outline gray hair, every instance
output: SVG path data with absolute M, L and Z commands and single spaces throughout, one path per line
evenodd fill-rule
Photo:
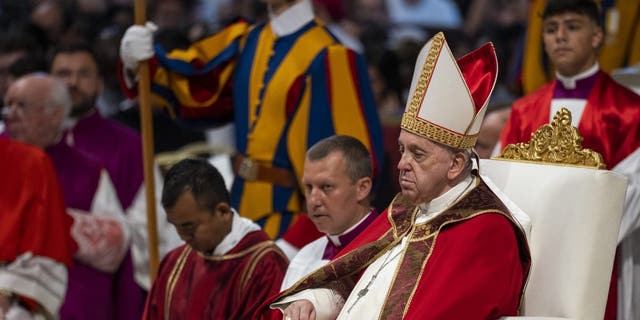
M 73 102 L 67 86 L 64 82 L 56 78 L 47 75 L 52 81 L 50 89 L 46 98 L 46 106 L 49 111 L 55 108 L 63 108 L 63 120 L 69 116 Z
M 434 142 L 452 154 L 461 153 L 466 159 L 465 165 L 464 172 L 463 171 L 465 177 L 469 174 L 470 174 L 473 168 L 474 148 L 459 149 L 443 144 L 436 142 Z

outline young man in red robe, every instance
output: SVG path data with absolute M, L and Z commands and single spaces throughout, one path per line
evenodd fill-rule
M 614 268 L 605 319 L 616 319 L 616 308 L 620 315 L 617 319 L 638 319 L 640 312 L 639 296 L 640 276 L 632 271 L 640 266 L 640 251 L 637 246 L 640 241 L 640 138 L 640 97 L 616 82 L 600 68 L 597 58 L 605 37 L 601 23 L 601 12 L 598 4 L 592 0 L 553 0 L 548 2 L 542 15 L 542 38 L 546 53 L 556 70 L 556 78 L 536 91 L 514 102 L 510 117 L 501 135 L 502 147 L 508 144 L 529 141 L 533 132 L 543 125 L 549 123 L 560 108 L 568 108 L 572 114 L 572 123 L 584 138 L 582 145 L 601 154 L 608 169 L 625 174 L 629 180 L 626 204 L 621 226 L 617 262 L 621 269 Z M 616 305 L 616 294 L 620 300 Z M 620 271 L 620 279 L 615 275 Z M 621 289 L 616 288 L 618 282 Z
M 456 63 L 443 35 L 439 32 L 421 51 L 417 62 L 408 103 L 401 124 L 401 132 L 398 140 L 401 158 L 398 164 L 401 192 L 383 214 L 330 263 L 297 283 L 280 295 L 270 307 L 282 309 L 285 319 L 495 319 L 503 316 L 517 315 L 530 264 L 530 257 L 524 232 L 503 203 L 473 170 L 473 148 L 497 75 L 497 62 L 493 46 L 488 44 L 462 58 Z
M 162 261 L 157 278 L 151 289 L 145 309 L 144 319 L 248 319 L 268 297 L 278 292 L 288 264 L 287 258 L 259 226 L 238 214 L 230 205 L 229 195 L 222 177 L 218 171 L 205 160 L 186 159 L 178 163 L 167 173 L 162 194 L 162 203 L 167 213 L 167 220 L 174 225 L 180 237 L 186 244 L 171 251 Z M 276 318 L 278 313 L 271 314 Z

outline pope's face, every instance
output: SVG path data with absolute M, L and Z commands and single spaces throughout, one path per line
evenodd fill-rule
M 445 148 L 427 139 L 403 130 L 402 129 L 398 140 L 401 157 L 398 164 L 399 174 L 399 182 L 402 194 L 414 204 L 427 203 L 449 190 L 451 181 L 450 170 L 454 163 L 454 154 Z

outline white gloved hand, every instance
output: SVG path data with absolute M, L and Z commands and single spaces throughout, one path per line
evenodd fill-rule
M 157 26 L 152 22 L 148 21 L 144 26 L 134 25 L 128 28 L 122 38 L 119 53 L 125 69 L 136 70 L 140 61 L 143 61 L 153 57 L 154 53 L 153 44 L 153 32 L 157 31 Z

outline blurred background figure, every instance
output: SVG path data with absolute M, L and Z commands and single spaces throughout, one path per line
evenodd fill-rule
M 72 102 L 71 97 L 65 84 L 49 75 L 37 74 L 20 77 L 10 87 L 5 98 L 6 105 L 18 107 L 5 110 L 8 135 L 14 140 L 31 144 L 44 150 L 52 159 L 57 175 L 60 180 L 67 213 L 75 219 L 71 234 L 78 245 L 78 250 L 74 256 L 74 263 L 69 272 L 67 292 L 60 313 L 61 319 L 112 319 L 118 304 L 114 288 L 116 283 L 114 273 L 119 267 L 129 245 L 130 232 L 125 221 L 124 213 L 108 174 L 102 167 L 84 154 L 66 145 L 61 139 L 63 124 L 71 108 Z
M 34 147 L 0 137 L 0 166 L 7 168 L 0 185 L 0 261 L 4 261 L 0 266 L 0 318 L 7 319 L 58 318 L 67 287 L 68 269 L 72 264 L 72 257 L 77 248 L 70 235 L 72 220 L 66 213 L 62 193 L 51 161 L 44 152 Z M 10 109 L 22 108 L 11 104 Z

